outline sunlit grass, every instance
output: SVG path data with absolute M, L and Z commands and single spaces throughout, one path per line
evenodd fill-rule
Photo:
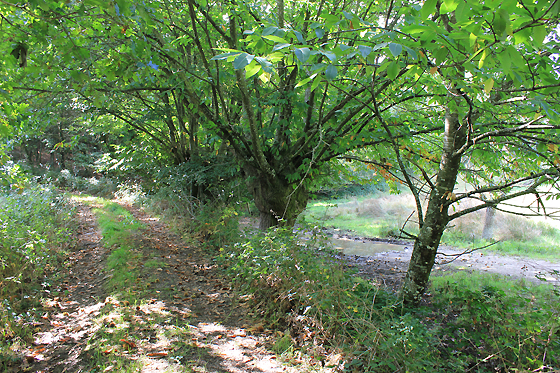
M 304 219 L 309 222 L 322 224 L 326 227 L 337 228 L 342 230 L 351 231 L 360 236 L 375 237 L 398 237 L 401 229 L 414 209 L 412 202 L 404 195 L 398 195 L 392 196 L 383 194 L 376 198 L 368 196 L 322 201 L 311 201 L 303 215 Z M 418 230 L 410 221 L 404 229 L 413 234 Z

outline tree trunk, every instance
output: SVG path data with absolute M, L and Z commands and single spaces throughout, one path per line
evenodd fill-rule
M 443 149 L 436 185 L 432 190 L 430 196 L 424 222 L 415 243 L 409 267 L 401 291 L 404 303 L 414 306 L 418 304 L 425 291 L 433 265 L 442 234 L 449 221 L 448 209 L 454 198 L 453 192 L 461 161 L 461 154 L 454 153 L 466 142 L 466 125 L 461 125 L 457 114 L 447 111 L 446 118 Z
M 486 208 L 485 219 L 483 228 L 482 233 L 482 238 L 488 240 L 492 239 L 493 238 L 493 234 L 494 218 L 496 213 L 496 209 L 494 207 L 490 206 Z
M 259 212 L 259 230 L 266 230 L 271 227 L 279 225 L 292 227 L 299 214 L 305 209 L 308 199 L 308 192 L 302 184 L 297 187 L 280 177 L 270 178 L 266 178 L 262 176 L 251 177 L 250 185 L 250 189 L 253 195 L 256 206 Z

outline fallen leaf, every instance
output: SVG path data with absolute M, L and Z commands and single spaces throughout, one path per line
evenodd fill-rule
M 262 324 L 258 324 L 251 327 L 246 330 L 252 333 L 257 332 L 259 333 L 264 331 L 264 327 Z
M 123 347 L 137 348 L 137 346 L 134 342 L 126 340 L 127 339 L 120 339 L 121 342 L 123 342 Z
M 168 355 L 168 353 L 166 352 L 157 352 L 153 353 L 148 353 L 147 356 L 152 357 L 164 357 Z

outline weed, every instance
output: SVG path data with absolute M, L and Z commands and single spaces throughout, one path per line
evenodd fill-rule
M 151 212 L 162 216 L 175 232 L 181 235 L 183 239 L 202 243 L 209 248 L 215 249 L 238 239 L 239 233 L 237 213 L 233 207 L 220 202 L 213 202 L 203 203 L 185 193 L 168 188 L 162 188 L 154 195 L 143 197 L 142 204 Z
M 449 276 L 435 277 L 432 282 L 433 307 L 438 310 L 435 316 L 440 318 L 442 341 L 450 349 L 465 356 L 464 360 L 473 368 L 509 371 L 514 370 L 540 369 L 544 367 L 560 367 L 560 339 L 556 336 L 560 327 L 560 305 L 558 296 L 553 291 L 552 287 L 534 285 L 524 281 L 507 281 L 495 275 L 474 274 L 468 275 L 458 273 Z

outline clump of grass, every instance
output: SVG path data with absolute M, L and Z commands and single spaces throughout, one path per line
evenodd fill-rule
M 5 368 L 15 357 L 9 348 L 15 343 L 27 343 L 32 333 L 28 328 L 38 316 L 34 308 L 39 306 L 43 290 L 49 286 L 49 277 L 55 275 L 55 270 L 62 263 L 65 252 L 71 245 L 71 237 L 76 226 L 72 219 L 74 208 L 67 198 L 48 187 L 29 183 L 21 189 L 2 193 L 0 197 L 0 300 L 0 368 Z
M 431 288 L 435 319 L 440 323 L 444 342 L 449 348 L 468 356 L 470 369 L 479 368 L 506 371 L 542 370 L 560 367 L 560 340 L 558 332 L 560 328 L 560 299 L 557 289 L 551 286 L 538 286 L 524 280 L 507 280 L 498 275 L 459 273 L 433 278 Z

